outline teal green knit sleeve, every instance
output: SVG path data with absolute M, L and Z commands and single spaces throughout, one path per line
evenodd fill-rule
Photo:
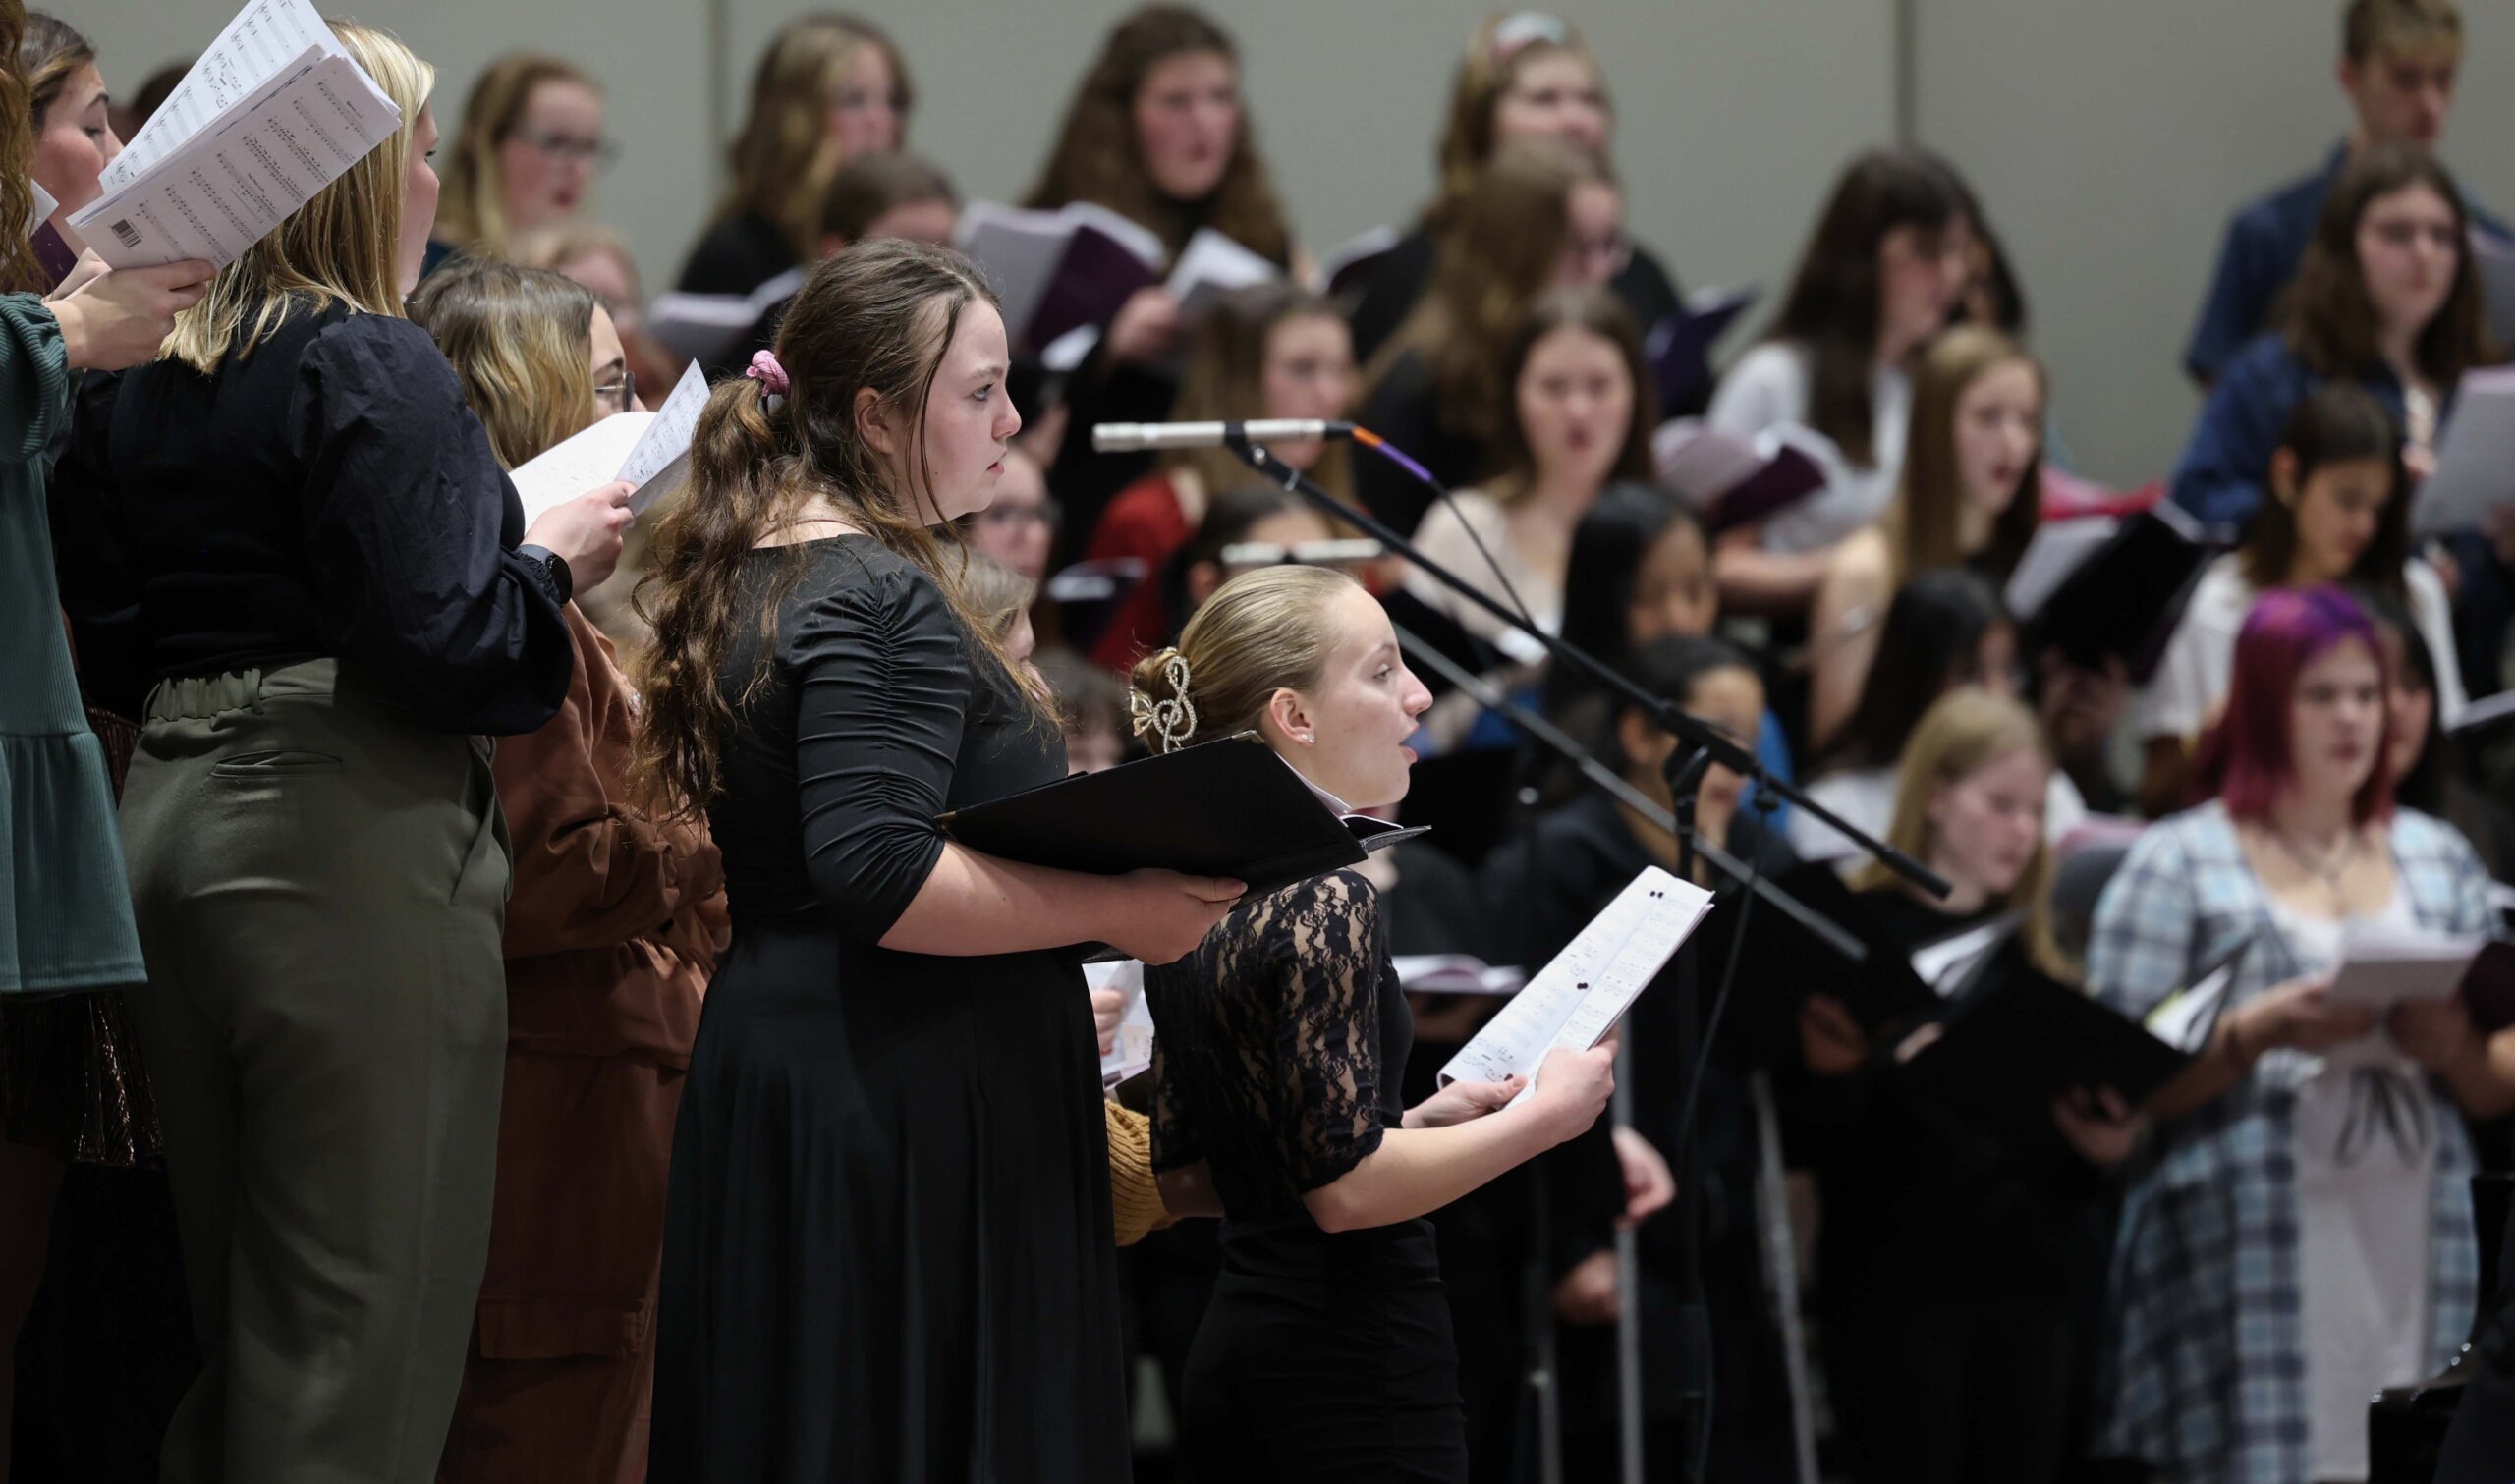
M 0 450 L 0 458 L 11 464 L 24 464 L 40 456 L 66 415 L 71 382 L 59 324 L 51 308 L 36 295 L 0 295 L 0 426 L 18 429 L 15 440 Z

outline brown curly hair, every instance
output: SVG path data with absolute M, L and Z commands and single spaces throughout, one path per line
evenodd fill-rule
M 728 154 L 734 185 L 713 218 L 716 223 L 748 211 L 774 223 L 800 261 L 810 262 L 818 254 L 817 222 L 823 192 L 845 161 L 828 127 L 829 96 L 862 47 L 874 47 L 885 56 L 893 75 L 900 125 L 899 147 L 905 147 L 916 93 L 902 54 L 882 29 L 860 16 L 816 11 L 796 17 L 780 28 L 760 57 L 753 81 L 746 120 Z
M 1155 4 L 1138 10 L 1115 26 L 1069 106 L 1048 161 L 1025 204 L 1034 209 L 1056 209 L 1079 199 L 1102 205 L 1155 232 L 1175 255 L 1199 227 L 1212 228 L 1280 266 L 1290 264 L 1292 245 L 1285 215 L 1244 108 L 1233 155 L 1214 191 L 1202 201 L 1181 202 L 1164 196 L 1141 164 L 1133 123 L 1134 104 L 1148 76 L 1159 63 L 1185 54 L 1219 54 L 1238 69 L 1239 53 L 1229 34 L 1202 13 L 1184 6 Z
M 0 0 L 0 221 L 10 225 L 0 233 L 0 292 L 38 292 L 44 281 L 27 234 L 16 229 L 33 215 L 33 198 L 30 173 L 34 137 L 32 106 L 20 53 L 28 28 L 28 16 L 22 0 Z
M 999 667 L 1042 723 L 1054 717 L 1035 681 L 1010 661 L 992 626 L 966 593 L 967 552 L 954 525 L 942 520 L 923 462 L 925 406 L 943 357 L 971 305 L 996 302 L 974 264 L 957 252 L 906 240 L 880 239 L 852 246 L 818 264 L 798 293 L 780 328 L 775 352 L 790 387 L 774 407 L 761 381 L 738 376 L 717 385 L 699 419 L 691 450 L 688 488 L 655 530 L 648 571 L 634 605 L 654 632 L 640 678 L 646 721 L 635 742 L 634 769 L 641 800 L 660 817 L 688 817 L 702 810 L 718 794 L 723 741 L 768 674 L 768 648 L 738 690 L 726 687 L 722 673 L 739 624 L 755 623 L 762 637 L 773 636 L 778 610 L 805 571 L 807 547 L 790 544 L 766 597 L 745 592 L 741 577 L 748 555 L 766 538 L 792 525 L 812 496 L 827 500 L 851 523 L 928 574 L 949 603 L 977 656 Z M 885 404 L 917 411 L 911 442 L 921 462 L 908 481 L 861 435 L 856 408 L 859 391 L 870 389 Z

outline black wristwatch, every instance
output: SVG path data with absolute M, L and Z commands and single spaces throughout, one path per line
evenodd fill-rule
M 566 561 L 552 550 L 536 545 L 525 545 L 518 548 L 518 554 L 535 563 L 542 572 L 545 585 L 556 603 L 564 605 L 571 600 L 573 593 L 573 575 Z

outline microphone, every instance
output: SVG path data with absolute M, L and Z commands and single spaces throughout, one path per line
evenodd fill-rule
M 1294 443 L 1353 437 L 1354 425 L 1349 421 L 1311 419 L 1275 419 L 1271 420 L 1096 424 L 1092 431 L 1093 449 L 1099 452 L 1129 452 L 1228 446 L 1235 443 Z

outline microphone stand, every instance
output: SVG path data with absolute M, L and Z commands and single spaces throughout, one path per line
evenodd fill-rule
M 1369 514 L 1339 501 L 1234 428 L 1228 430 L 1223 444 L 1260 474 L 1335 519 L 1373 537 L 1443 586 L 1543 646 L 1552 659 L 1606 688 L 1625 707 L 1639 709 L 1680 742 L 1669 765 L 1672 795 L 1683 829 L 1678 834 L 1681 865 L 1689 866 L 1693 801 L 1704 769 L 1716 762 L 1836 829 L 1895 872 L 1939 899 L 1948 895 L 1949 885 L 1918 861 L 1851 825 L 1792 785 L 1773 777 L 1752 750 L 1666 698 L 1652 695 L 1586 651 L 1538 628 L 1424 555 L 1414 544 Z M 1700 1257 L 1701 1195 L 1692 1152 L 1700 1130 L 1689 1130 L 1685 1148 L 1667 1152 L 1679 1184 L 1681 1341 L 1688 1364 L 1682 1479 L 1699 1480 L 1710 1430 L 1708 1326 Z M 1692 944 L 1679 950 L 1678 979 L 1681 1066 L 1693 1068 L 1700 1027 Z M 1420 466 L 1370 435 L 1362 440 L 1446 498 L 1447 491 Z M 1624 1477 L 1638 1482 L 1640 1470 L 1630 1459 Z M 1639 1415 L 1627 1415 L 1627 1434 L 1639 1426 Z M 1639 1454 L 1638 1439 L 1628 1444 L 1628 1454 Z

